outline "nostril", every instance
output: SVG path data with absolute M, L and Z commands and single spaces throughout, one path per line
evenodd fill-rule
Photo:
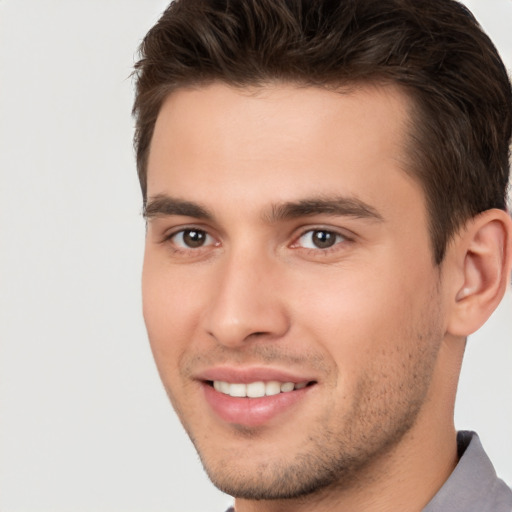
M 247 339 L 255 337 L 263 337 L 269 334 L 269 333 L 262 331 L 257 331 L 259 332 L 255 332 L 248 335 L 250 336 L 247 336 Z

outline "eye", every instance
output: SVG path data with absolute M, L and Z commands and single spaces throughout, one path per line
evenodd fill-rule
M 310 230 L 301 235 L 296 244 L 297 245 L 307 249 L 328 249 L 345 240 L 343 236 L 338 233 L 332 231 L 321 229 L 317 229 L 313 230 Z
M 200 229 L 190 228 L 188 229 L 184 229 L 173 234 L 170 239 L 179 249 L 196 249 L 214 244 L 215 242 L 214 238 L 205 231 Z

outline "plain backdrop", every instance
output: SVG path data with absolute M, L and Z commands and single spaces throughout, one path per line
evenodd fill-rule
M 232 499 L 215 490 L 204 475 L 196 455 L 170 407 L 154 368 L 141 315 L 140 276 L 144 236 L 141 204 L 132 151 L 132 83 L 129 77 L 139 42 L 167 4 L 161 0 L 0 0 L 0 512 L 223 511 Z M 470 339 L 461 380 L 456 415 L 457 427 L 477 430 L 503 479 L 512 484 L 512 300 L 511 292 L 486 327 Z M 510 70 L 512 65 L 512 0 L 467 0 L 498 46 Z

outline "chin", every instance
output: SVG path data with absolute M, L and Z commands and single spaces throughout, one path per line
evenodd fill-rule
M 411 427 L 414 421 L 414 414 L 408 422 L 403 423 L 398 430 L 383 435 L 382 431 L 375 435 L 380 438 L 377 443 L 351 444 L 336 438 L 332 432 L 323 432 L 314 439 L 310 437 L 301 443 L 302 449 L 287 449 L 287 456 L 278 457 L 259 452 L 259 460 L 250 455 L 251 450 L 226 450 L 223 458 L 217 454 L 199 453 L 204 468 L 213 484 L 223 492 L 239 499 L 256 500 L 282 500 L 293 499 L 320 494 L 331 488 L 339 489 L 352 487 L 359 479 L 362 474 L 368 472 L 375 461 L 393 449 Z

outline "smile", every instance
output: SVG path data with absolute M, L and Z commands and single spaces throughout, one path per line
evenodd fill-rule
M 261 398 L 267 396 L 272 396 L 305 388 L 308 383 L 307 381 L 298 383 L 273 381 L 259 381 L 248 383 L 231 383 L 224 381 L 215 380 L 212 383 L 215 390 L 226 395 L 239 398 Z

